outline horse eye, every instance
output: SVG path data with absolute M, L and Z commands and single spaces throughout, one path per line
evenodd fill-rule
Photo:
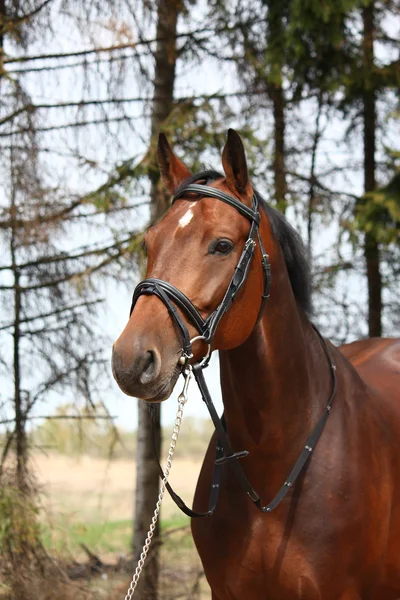
M 219 254 L 226 255 L 230 253 L 232 251 L 233 247 L 233 243 L 229 240 L 224 239 L 221 239 L 214 241 L 210 246 L 209 252 L 212 254 Z

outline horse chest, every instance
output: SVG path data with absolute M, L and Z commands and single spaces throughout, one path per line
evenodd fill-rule
M 312 600 L 320 598 L 314 575 L 310 566 L 305 561 L 305 555 L 294 534 L 286 538 L 284 524 L 273 515 L 256 514 L 253 518 L 245 517 L 233 528 L 227 519 L 215 519 L 214 523 L 204 523 L 197 528 L 197 523 L 193 528 L 193 533 L 205 570 L 206 576 L 217 600 L 242 600 L 246 598 L 253 600 L 265 600 L 269 599 L 290 600 L 297 599 Z

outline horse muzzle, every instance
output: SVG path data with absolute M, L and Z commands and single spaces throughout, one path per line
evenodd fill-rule
M 125 330 L 115 343 L 113 347 L 112 358 L 112 369 L 113 375 L 121 390 L 127 395 L 149 401 L 161 401 L 167 399 L 172 391 L 180 372 L 178 361 L 180 353 L 166 352 L 166 345 L 158 343 L 144 335 L 132 335 L 131 332 Z

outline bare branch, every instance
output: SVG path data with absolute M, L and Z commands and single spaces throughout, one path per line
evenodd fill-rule
M 108 253 L 113 250 L 118 249 L 125 244 L 130 243 L 138 237 L 142 236 L 142 232 L 131 232 L 127 237 L 112 244 L 105 246 L 91 248 L 87 246 L 81 251 L 69 254 L 67 253 L 63 253 L 53 256 L 48 256 L 24 263 L 18 264 L 17 267 L 20 270 L 30 267 L 35 267 L 39 265 L 76 260 L 92 256 L 100 256 Z M 0 267 L 0 270 L 9 270 L 13 267 L 9 265 L 7 266 Z M 10 289 L 8 288 L 0 288 L 1 289 Z M 13 286 L 10 287 L 14 290 Z
M 42 9 L 48 5 L 52 0 L 44 0 L 40 5 L 30 12 L 14 18 L 11 20 L 7 18 L 5 26 L 9 29 L 10 25 L 14 28 L 24 22 L 28 21 L 42 11 Z
M 98 304 L 104 301 L 99 299 L 93 301 L 81 303 L 62 308 L 46 313 L 39 314 L 32 317 L 23 318 L 19 319 L 21 324 L 32 322 L 36 320 L 43 319 L 54 316 L 62 314 L 66 312 L 75 310 L 78 308 L 82 308 Z M 12 328 L 14 325 L 14 323 L 10 323 L 6 325 L 0 326 L 0 331 Z
M 109 104 L 119 105 L 137 103 L 149 103 L 155 100 L 164 100 L 162 96 L 153 97 L 147 96 L 136 96 L 138 97 L 97 99 L 55 103 L 29 104 L 20 108 L 4 118 L 0 122 L 0 126 L 14 119 L 25 111 L 31 113 L 38 110 L 66 108 L 82 108 L 86 106 L 103 106 Z M 180 96 L 175 98 L 174 103 L 178 104 L 200 100 L 224 100 L 230 98 L 261 96 L 265 95 L 265 91 L 257 90 L 250 91 L 246 90 L 226 93 L 201 94 L 188 96 Z M 48 131 L 60 129 L 67 127 L 74 127 L 100 123 L 104 120 L 99 121 L 95 121 L 76 123 L 69 125 L 56 126 L 49 128 L 39 128 L 35 131 Z M 105 117 L 104 122 L 111 122 L 118 119 Z M 13 134 L 10 131 L 0 135 L 3 137 Z M 15 133 L 24 133 L 25 129 L 12 132 Z
M 143 45 L 145 46 L 162 40 L 164 38 L 152 38 L 154 39 L 144 40 L 132 43 L 112 45 L 107 47 L 94 48 L 66 53 L 44 54 L 30 56 L 10 57 L 4 60 L 4 64 L 17 63 L 22 63 L 39 60 L 61 59 L 82 56 L 87 56 L 95 54 L 104 53 L 136 48 Z M 176 39 L 190 37 L 195 35 L 198 33 L 213 32 L 216 30 L 214 29 L 208 27 L 204 28 L 198 29 L 189 32 L 176 34 Z
M 143 115 L 136 117 L 127 116 L 115 117 L 105 117 L 102 119 L 96 119 L 76 122 L 76 121 L 64 124 L 45 127 L 37 127 L 35 130 L 36 133 L 58 131 L 71 128 L 76 128 L 85 127 L 89 125 L 98 125 L 110 123 L 125 122 L 130 122 L 133 120 L 143 119 Z M 0 137 L 4 138 L 31 132 L 32 131 L 31 127 L 26 127 L 1 133 L 0 132 Z
M 26 421 L 39 420 L 95 420 L 99 419 L 104 420 L 113 421 L 117 419 L 117 416 L 113 416 L 108 414 L 94 414 L 88 415 L 35 415 L 26 417 Z M 0 420 L 0 425 L 9 424 L 15 423 L 15 418 L 13 419 Z

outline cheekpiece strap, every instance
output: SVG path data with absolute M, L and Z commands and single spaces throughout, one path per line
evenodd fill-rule
M 242 252 L 232 278 L 222 301 L 215 311 L 208 317 L 205 323 L 206 327 L 203 334 L 206 342 L 209 342 L 213 339 L 216 329 L 222 317 L 229 309 L 238 292 L 239 292 L 246 280 L 255 248 L 255 238 L 258 228 L 255 222 L 253 221 L 249 235 Z

